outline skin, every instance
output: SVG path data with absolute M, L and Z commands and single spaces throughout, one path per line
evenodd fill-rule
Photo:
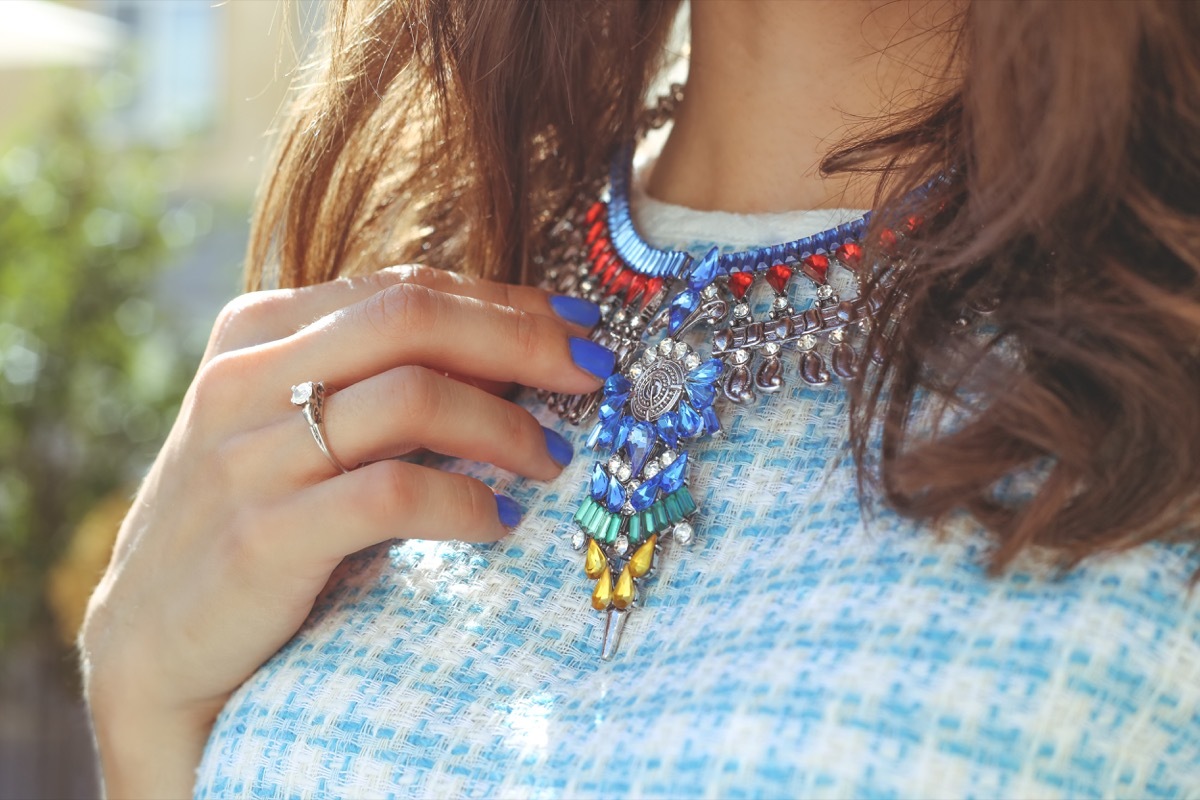
M 391 538 L 427 538 L 447 529 L 485 543 L 505 536 L 490 489 L 478 481 L 386 459 L 422 448 L 489 463 L 533 479 L 550 480 L 560 472 L 532 415 L 499 395 L 511 383 L 572 393 L 597 389 L 599 380 L 573 364 L 567 337 L 584 333 L 555 317 L 542 290 L 472 280 L 415 266 L 294 290 L 252 293 L 232 302 L 216 321 L 206 354 L 169 436 L 122 527 L 111 564 L 93 596 L 81 636 L 85 680 L 107 793 L 115 797 L 187 797 L 215 716 L 233 691 L 298 630 L 333 569 L 350 553 Z M 919 62 L 921 3 L 695 1 L 689 92 L 647 189 L 658 198 L 695 208 L 748 212 L 871 204 L 863 186 L 819 175 L 815 164 L 844 130 L 844 112 L 874 117 L 920 83 L 910 69 L 878 51 L 889 43 Z M 326 399 L 327 439 L 344 465 L 365 465 L 341 475 L 316 448 L 301 414 L 286 401 L 286 386 L 317 377 L 339 390 Z M 813 29 L 842 46 L 815 43 Z

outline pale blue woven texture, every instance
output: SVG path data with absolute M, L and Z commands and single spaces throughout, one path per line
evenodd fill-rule
M 598 632 L 579 558 L 569 545 L 569 524 L 591 459 L 584 454 L 550 486 L 514 480 L 488 467 L 449 463 L 513 494 L 529 511 L 514 537 L 492 547 L 411 542 L 373 548 L 346 561 L 305 627 L 232 698 L 216 725 L 199 772 L 196 797 L 526 796 L 905 797 L 1063 796 L 1200 797 L 1200 611 L 1185 590 L 1191 565 L 1182 550 L 1156 546 L 1100 561 L 1060 579 L 1030 564 L 991 580 L 977 563 L 986 541 L 964 530 L 941 542 L 886 513 L 864 526 L 844 453 L 845 394 L 837 387 L 819 391 L 796 389 L 756 410 L 733 414 L 727 440 L 697 451 L 692 483 L 701 505 L 700 542 L 688 553 L 669 547 L 644 609 L 630 619 L 621 653 L 609 664 L 597 659 Z M 579 448 L 583 433 L 557 425 Z M 524 402 L 550 424 L 534 398 Z
M 1187 592 L 1194 561 L 1182 547 L 1153 546 L 1095 561 L 1063 577 L 1028 558 L 1001 578 L 988 578 L 980 564 L 988 541 L 963 522 L 941 539 L 886 512 L 864 523 L 846 451 L 846 396 L 840 387 L 812 390 L 794 386 L 764 403 L 722 413 L 728 436 L 692 451 L 691 487 L 699 503 L 698 543 L 689 551 L 668 545 L 644 606 L 631 617 L 616 660 L 598 660 L 600 616 L 591 609 L 581 556 L 570 548 L 571 525 L 593 458 L 581 450 L 584 433 L 555 420 L 529 392 L 519 401 L 574 443 L 578 457 L 551 485 L 516 479 L 491 467 L 437 459 L 429 463 L 478 476 L 524 505 L 528 514 L 514 536 L 495 546 L 400 542 L 363 551 L 342 564 L 303 630 L 235 694 L 216 723 L 198 774 L 196 797 L 1021 797 L 1200 797 L 1200 599 Z M 663 206 L 667 231 L 696 216 Z

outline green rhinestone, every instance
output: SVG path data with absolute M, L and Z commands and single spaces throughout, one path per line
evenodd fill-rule
M 683 515 L 679 501 L 676 496 L 673 494 L 664 499 L 663 504 L 669 517 L 670 522 L 674 523 L 683 519 Z
M 642 511 L 638 516 L 640 522 L 640 526 L 644 539 L 655 532 L 653 527 L 654 523 L 652 513 L 650 510 Z
M 628 535 L 631 543 L 636 544 L 640 542 L 642 538 L 642 520 L 640 514 L 636 514 L 630 517 Z
M 602 507 L 597 506 L 587 520 L 586 525 L 586 531 L 594 538 L 599 538 L 604 529 L 607 514 Z
M 660 532 L 666 529 L 669 524 L 669 518 L 663 502 L 659 501 L 650 508 L 654 518 L 654 532 Z
M 609 545 L 615 543 L 620 531 L 622 520 L 622 514 L 612 514 L 608 526 L 606 537 L 606 541 Z
M 697 510 L 696 504 L 687 488 L 683 487 L 672 495 L 678 499 L 680 505 L 682 514 L 686 516 L 691 514 Z
M 582 526 L 586 526 L 587 519 L 591 514 L 595 506 L 594 501 L 590 498 L 586 498 L 575 515 L 574 521 Z

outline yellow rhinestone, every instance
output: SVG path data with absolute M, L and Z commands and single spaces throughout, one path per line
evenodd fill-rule
M 603 611 L 607 610 L 610 604 L 612 596 L 612 584 L 611 573 L 606 562 L 602 573 L 597 582 L 592 595 L 592 606 L 599 611 Z
M 617 581 L 615 589 L 613 593 L 612 604 L 617 608 L 622 610 L 628 608 L 634 601 L 636 593 L 629 565 L 626 565 Z
M 585 573 L 589 579 L 597 579 L 607 567 L 607 560 L 594 539 L 589 539 L 589 542 L 585 559 Z
M 654 550 L 657 539 L 657 535 L 652 535 L 647 541 L 640 546 L 629 561 L 627 568 L 633 577 L 640 578 L 646 575 L 650 570 L 653 562 Z

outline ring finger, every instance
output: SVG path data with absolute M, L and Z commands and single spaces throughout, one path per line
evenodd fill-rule
M 542 427 L 528 411 L 507 400 L 424 367 L 402 366 L 380 373 L 325 397 L 325 440 L 334 456 L 347 467 L 399 456 L 424 448 L 449 456 L 489 463 L 527 477 L 544 480 L 557 476 L 572 456 L 570 445 L 556 433 Z M 256 451 L 283 455 L 270 463 L 272 482 L 284 481 L 283 491 L 332 477 L 339 473 L 314 443 L 302 414 L 294 414 L 263 431 L 267 439 L 254 444 Z M 268 475 L 250 476 L 252 480 L 267 480 Z M 279 464 L 291 465 L 280 475 Z

